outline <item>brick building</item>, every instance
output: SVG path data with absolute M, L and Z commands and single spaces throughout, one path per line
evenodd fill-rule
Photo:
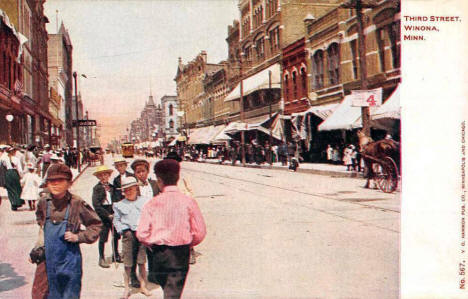
M 22 49 L 21 68 L 21 74 L 18 86 L 21 95 L 19 104 L 22 108 L 22 113 L 18 113 L 16 118 L 18 122 L 14 127 L 19 132 L 12 132 L 15 142 L 22 143 L 30 143 L 35 142 L 39 144 L 51 143 L 51 118 L 49 112 L 49 96 L 48 77 L 47 54 L 47 44 L 48 36 L 45 26 L 48 20 L 44 13 L 43 7 L 45 0 L 2 0 L 0 3 L 0 8 L 8 17 L 11 24 L 18 32 L 22 42 L 26 41 L 23 45 Z
M 20 46 L 20 37 L 13 26 L 8 20 L 7 16 L 4 12 L 0 10 L 0 127 L 3 127 L 0 131 L 0 143 L 15 142 L 19 143 L 23 141 L 22 130 L 24 112 L 21 105 L 21 99 L 22 95 L 18 85 L 22 80 L 22 71 L 20 63 L 18 62 Z M 12 122 L 8 122 L 6 116 L 11 114 L 13 118 Z
M 302 38 L 283 48 L 283 56 L 282 61 L 283 79 L 282 90 L 284 102 L 284 113 L 288 115 L 308 110 L 310 105 L 308 91 L 308 71 L 305 47 L 305 39 Z
M 62 146 L 67 145 L 72 146 L 73 142 L 72 122 L 73 116 L 71 115 L 72 107 L 73 84 L 72 69 L 72 56 L 73 46 L 68 32 L 63 23 L 56 34 L 49 34 L 48 47 L 48 62 L 49 84 L 49 88 L 55 92 L 60 100 L 60 105 L 56 108 L 59 110 L 57 116 L 52 118 L 53 128 L 53 135 L 58 137 Z
M 240 15 L 239 42 L 241 67 L 243 82 L 242 87 L 244 122 L 249 123 L 265 123 L 271 115 L 283 108 L 280 101 L 282 97 L 281 89 L 282 79 L 282 48 L 304 37 L 304 30 L 303 21 L 307 14 L 313 14 L 319 17 L 338 5 L 340 0 L 305 1 L 307 0 L 239 0 Z M 239 101 L 241 96 L 240 83 L 226 97 L 225 101 Z M 304 97 L 305 104 L 308 101 Z
M 132 121 L 129 136 L 130 136 L 130 140 L 134 140 L 136 142 L 142 142 L 151 141 L 159 137 L 163 137 L 165 124 L 164 123 L 164 117 L 162 109 L 160 104 L 156 105 L 154 102 L 153 97 L 150 92 L 150 95 L 141 113 L 140 112 L 140 117 L 136 120 Z

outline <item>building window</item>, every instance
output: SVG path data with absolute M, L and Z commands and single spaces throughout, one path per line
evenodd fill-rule
M 358 78 L 358 65 L 357 46 L 357 39 L 354 39 L 350 41 L 350 44 L 352 56 L 352 62 L 353 78 L 356 79 Z
M 270 48 L 271 52 L 272 52 L 277 49 L 279 49 L 280 42 L 279 27 L 279 26 L 269 32 Z
M 292 79 L 293 89 L 293 93 L 294 99 L 297 99 L 297 76 L 295 71 L 293 72 L 292 73 Z
M 307 73 L 305 69 L 306 68 L 301 68 L 301 77 L 302 89 L 302 93 L 305 97 L 307 94 Z
M 314 85 L 315 89 L 318 89 L 323 88 L 323 80 L 324 82 L 323 75 L 324 62 L 323 51 L 319 50 L 314 54 L 313 58 L 313 62 L 314 80 Z
M 258 39 L 257 38 L 256 44 L 257 58 L 260 59 L 264 57 L 264 38 L 262 37 Z
M 400 38 L 400 22 L 396 22 L 388 26 L 388 30 L 392 55 L 392 65 L 395 69 L 396 68 L 400 67 L 400 44 L 399 46 Z
M 169 106 L 169 116 L 172 116 L 173 114 L 173 106 L 171 103 Z
M 332 43 L 334 44 L 331 44 L 327 51 L 328 53 L 328 67 L 329 79 L 330 85 L 335 85 L 339 83 L 339 66 L 340 62 L 339 57 L 339 47 L 337 43 Z
M 174 127 L 174 122 L 172 119 L 169 121 L 169 125 L 170 129 L 173 129 Z
M 377 41 L 379 54 L 380 64 L 380 69 L 383 73 L 385 70 L 385 39 L 384 34 L 385 36 L 385 32 L 384 28 L 381 28 L 376 31 L 376 33 Z
M 284 80 L 285 96 L 285 100 L 287 101 L 289 97 L 289 76 L 287 75 L 284 76 Z

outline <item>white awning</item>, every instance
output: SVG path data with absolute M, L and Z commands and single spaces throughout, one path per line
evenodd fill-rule
M 221 125 L 219 126 L 209 126 L 195 129 L 191 132 L 188 144 L 210 144 L 217 134 L 225 128 L 225 125 Z
M 306 112 L 307 113 L 312 113 L 317 116 L 324 120 L 328 118 L 335 110 L 338 106 L 340 104 L 336 103 L 332 103 L 334 104 L 329 104 L 317 106 L 313 106 L 309 108 Z
M 18 64 L 20 61 L 19 61 L 23 51 L 23 46 L 28 40 L 24 35 L 17 31 L 16 30 L 13 24 L 11 24 L 8 16 L 4 10 L 0 9 L 0 18 L 7 27 L 10 28 L 17 39 L 19 43 L 19 47 L 16 60 L 17 60 Z
M 401 111 L 400 102 L 400 86 L 398 85 L 394 91 L 390 96 L 375 112 L 371 114 L 371 120 L 375 120 L 385 118 L 395 119 L 399 119 L 401 118 L 401 114 L 400 109 Z
M 177 139 L 175 139 L 171 141 L 168 145 L 169 146 L 175 146 L 177 141 Z
M 269 73 L 271 70 L 271 88 L 281 88 L 280 84 L 281 80 L 280 73 L 280 67 L 279 62 L 243 80 L 243 96 L 247 96 L 249 94 L 255 91 L 265 89 L 269 89 Z M 240 83 L 225 97 L 225 102 L 230 101 L 236 100 L 240 98 Z
M 345 96 L 343 100 L 332 114 L 326 119 L 318 126 L 319 131 L 340 130 L 349 130 L 362 127 L 362 123 L 360 119 L 361 113 L 361 107 L 352 107 L 352 100 L 350 96 Z

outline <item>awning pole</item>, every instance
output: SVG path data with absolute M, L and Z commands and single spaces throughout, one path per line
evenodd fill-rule
M 243 76 L 242 69 L 243 71 L 242 64 L 242 56 L 246 54 L 242 52 L 241 55 L 239 62 L 240 60 L 240 117 L 242 125 L 244 122 L 244 116 L 243 87 Z M 241 130 L 241 154 L 242 166 L 246 167 L 245 166 L 246 161 L 245 156 L 245 130 Z
M 269 98 L 268 96 L 269 106 L 269 118 L 271 122 L 272 114 L 272 102 L 271 98 L 272 94 L 271 89 L 271 74 L 272 76 L 271 70 L 268 72 L 269 76 L 269 88 L 268 92 Z M 270 125 L 270 132 L 269 141 L 270 147 L 272 144 L 272 129 L 273 121 Z

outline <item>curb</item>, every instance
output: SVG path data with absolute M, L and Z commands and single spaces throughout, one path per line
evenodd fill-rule
M 73 184 L 85 171 L 89 166 L 89 162 L 82 170 L 72 181 Z
M 347 173 L 336 171 L 329 170 L 307 169 L 301 168 L 300 165 L 296 172 L 313 174 L 331 176 L 335 177 L 350 178 L 364 178 L 363 173 L 351 172 Z M 197 161 L 196 163 L 205 163 L 209 164 L 236 167 L 254 168 L 261 169 L 269 169 L 276 170 L 289 171 L 288 167 L 271 166 L 259 165 L 247 165 L 243 166 L 240 164 L 233 165 L 229 164 L 224 164 L 214 163 L 203 161 Z

